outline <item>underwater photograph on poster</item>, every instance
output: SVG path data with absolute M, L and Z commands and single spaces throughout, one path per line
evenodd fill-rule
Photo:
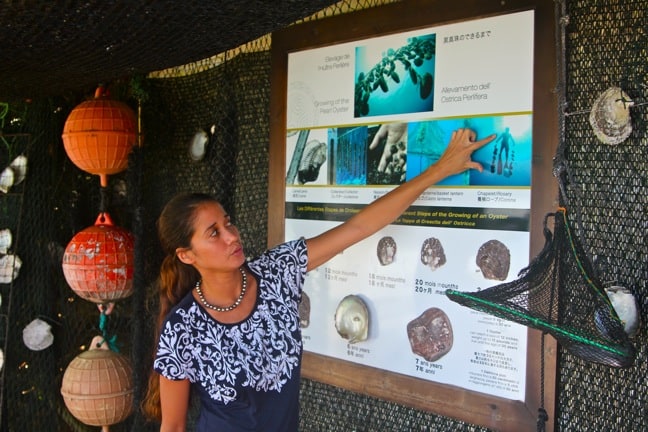
M 413 178 L 439 159 L 445 149 L 453 131 L 460 128 L 469 128 L 477 132 L 477 140 L 482 139 L 492 134 L 497 134 L 495 139 L 473 153 L 472 159 L 483 165 L 483 172 L 472 170 L 447 178 L 437 184 L 444 185 L 518 186 L 531 186 L 532 140 L 532 114 L 522 114 L 520 115 L 479 117 L 474 118 L 437 120 L 420 122 L 409 122 L 408 127 L 407 160 L 407 180 Z
M 355 54 L 354 118 L 363 117 L 434 111 L 434 83 L 436 55 L 436 34 L 408 38 L 400 45 L 396 39 L 390 39 L 394 46 L 366 46 L 356 47 Z

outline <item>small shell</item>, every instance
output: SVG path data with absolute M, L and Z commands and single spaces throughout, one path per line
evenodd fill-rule
M 52 345 L 54 338 L 49 324 L 42 320 L 38 319 L 35 319 L 23 329 L 23 341 L 28 348 L 34 351 L 39 351 L 47 348 Z
M 615 145 L 624 141 L 632 133 L 632 127 L 630 113 L 630 108 L 634 103 L 624 91 L 618 87 L 611 87 L 603 92 L 596 100 L 593 105 L 590 113 L 589 120 L 595 134 L 600 141 L 606 144 Z
M 0 174 L 0 192 L 7 193 L 14 183 L 15 179 L 15 174 L 13 169 L 8 165 Z
M 18 276 L 22 263 L 19 257 L 16 255 L 7 254 L 0 257 L 0 283 L 10 283 Z
M 1 372 L 4 364 L 4 354 L 1 348 L 0 350 L 0 370 Z
M 11 167 L 14 172 L 15 177 L 14 180 L 14 185 L 18 185 L 20 183 L 25 179 L 27 172 L 27 157 L 23 155 L 20 155 L 13 160 L 9 166 Z
M 10 229 L 7 228 L 5 229 L 0 230 L 0 254 L 7 254 L 8 250 L 11 248 L 12 242 L 12 234 Z
M 443 246 L 438 238 L 430 237 L 423 242 L 421 249 L 421 262 L 428 267 L 433 271 L 444 265 L 446 262 L 446 258 Z
M 340 301 L 335 314 L 335 326 L 338 333 L 342 338 L 347 339 L 351 344 L 363 341 L 368 338 L 369 320 L 369 313 L 365 302 L 359 296 L 353 295 L 348 295 Z

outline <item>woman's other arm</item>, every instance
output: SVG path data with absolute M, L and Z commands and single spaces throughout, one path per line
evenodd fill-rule
M 162 417 L 160 432 L 185 432 L 190 392 L 190 382 L 187 380 L 170 380 L 160 375 L 160 397 Z

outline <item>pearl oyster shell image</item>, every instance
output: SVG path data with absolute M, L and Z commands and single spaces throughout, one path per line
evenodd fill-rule
M 432 362 L 437 361 L 449 352 L 453 345 L 453 332 L 451 323 L 448 317 L 444 311 L 435 307 L 431 307 L 426 310 L 418 317 L 411 321 L 407 325 L 407 333 L 411 348 L 413 353 L 422 357 L 426 360 Z
M 351 344 L 364 341 L 368 338 L 369 320 L 369 314 L 367 306 L 363 299 L 356 295 L 346 295 L 339 303 L 335 313 L 335 327 L 339 335 L 343 338 L 348 340 Z
M 378 242 L 377 247 L 377 253 L 378 259 L 381 265 L 385 266 L 390 264 L 394 262 L 397 250 L 397 245 L 392 236 L 386 236 L 381 238 Z
M 483 277 L 487 279 L 503 281 L 507 278 L 510 266 L 510 252 L 507 246 L 497 240 L 493 239 L 486 242 L 480 246 L 476 258 L 476 263 L 482 273 Z
M 307 328 L 310 323 L 310 313 L 311 309 L 310 300 L 309 296 L 307 295 L 305 291 L 302 291 L 302 297 L 298 309 L 299 318 L 299 322 L 300 328 Z
M 628 138 L 632 131 L 632 127 L 630 113 L 630 107 L 635 104 L 626 93 L 619 87 L 611 87 L 601 93 L 595 101 L 590 112 L 589 121 L 597 138 L 603 143 L 611 145 L 616 145 Z
M 429 267 L 433 271 L 444 265 L 446 262 L 446 258 L 443 246 L 438 238 L 430 237 L 424 241 L 421 247 L 421 262 L 425 265 Z

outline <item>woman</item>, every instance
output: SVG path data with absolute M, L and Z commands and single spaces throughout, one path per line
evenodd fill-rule
M 185 431 L 191 384 L 195 385 L 201 400 L 200 412 L 196 424 L 196 431 L 297 431 L 300 366 L 302 347 L 298 310 L 305 273 L 324 263 L 343 250 L 373 234 L 393 221 L 429 187 L 448 176 L 470 169 L 482 170 L 482 166 L 470 159 L 472 152 L 491 141 L 494 135 L 477 142 L 472 130 L 461 129 L 454 132 L 446 150 L 438 162 L 415 178 L 401 185 L 369 205 L 342 224 L 313 238 L 294 240 L 280 245 L 251 260 L 246 260 L 238 231 L 221 205 L 207 194 L 186 194 L 175 197 L 165 207 L 158 221 L 159 238 L 167 254 L 160 272 L 160 332 L 152 376 L 144 410 L 150 414 L 161 414 L 161 431 Z

